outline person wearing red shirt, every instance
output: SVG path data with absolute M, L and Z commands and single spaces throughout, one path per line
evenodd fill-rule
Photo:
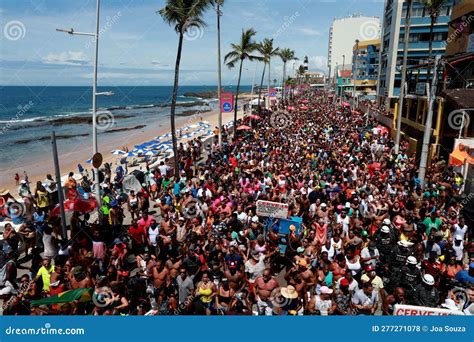
M 137 255 L 143 253 L 145 244 L 147 240 L 146 239 L 146 232 L 144 228 L 140 225 L 138 224 L 136 220 L 132 220 L 131 226 L 130 227 L 128 231 L 128 235 L 130 236 L 132 244 L 132 250 L 136 256 Z

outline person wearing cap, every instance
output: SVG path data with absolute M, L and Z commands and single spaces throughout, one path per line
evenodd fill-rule
M 389 269 L 393 272 L 397 270 L 401 267 L 405 265 L 407 259 L 411 254 L 411 247 L 414 244 L 405 240 L 400 240 L 394 248 L 390 256 L 388 261 Z
M 454 236 L 454 240 L 452 245 L 452 249 L 453 249 L 455 253 L 455 257 L 456 261 L 461 262 L 462 262 L 464 255 L 464 245 L 463 236 L 459 234 Z
M 463 285 L 472 286 L 474 285 L 474 262 L 469 263 L 469 269 L 467 270 L 462 270 L 457 273 L 455 277 L 455 279 Z
M 374 289 L 372 283 L 368 281 L 363 284 L 362 289 L 356 291 L 353 296 L 351 303 L 352 309 L 356 315 L 374 315 L 379 299 L 378 293 Z
M 433 276 L 429 274 L 425 274 L 422 279 L 422 283 L 418 285 L 415 289 L 414 295 L 412 299 L 409 303 L 413 305 L 432 307 L 437 307 L 440 303 L 440 295 L 438 290 L 434 287 L 435 283 L 435 280 Z
M 326 286 L 321 286 L 319 289 L 319 294 L 314 295 L 308 303 L 307 307 L 307 311 L 314 315 L 319 315 L 323 316 L 332 315 L 336 309 L 336 304 L 332 298 L 333 290 Z
M 363 284 L 367 282 L 370 282 L 373 286 L 375 292 L 379 295 L 379 299 L 383 302 L 385 294 L 384 287 L 384 283 L 381 277 L 376 274 L 376 271 L 375 266 L 371 265 L 367 265 L 365 268 L 365 272 L 361 277 L 361 281 Z
M 422 277 L 421 271 L 417 268 L 418 260 L 413 256 L 409 256 L 406 261 L 406 265 L 401 268 L 396 272 L 393 272 L 390 279 L 389 288 L 391 290 L 398 286 L 402 287 L 406 290 L 406 294 L 407 298 L 412 298 L 415 289 L 421 281 Z
M 339 284 L 338 288 L 335 292 L 334 299 L 336 306 L 335 313 L 339 315 L 351 315 L 351 293 L 349 290 L 349 282 L 346 278 L 342 278 Z
M 396 239 L 392 235 L 389 226 L 383 225 L 380 229 L 379 233 L 376 237 L 375 242 L 380 255 L 380 260 L 383 264 L 387 263 L 390 256 L 396 243 Z

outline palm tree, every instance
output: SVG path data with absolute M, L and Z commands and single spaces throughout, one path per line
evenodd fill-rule
M 429 14 L 431 23 L 430 21 L 429 44 L 429 60 L 431 60 L 432 51 L 433 33 L 434 26 L 440 14 L 441 7 L 446 4 L 446 0 L 420 0 L 419 2 L 423 3 L 425 8 Z M 429 82 L 431 71 L 429 67 L 426 82 Z
M 289 61 L 294 60 L 298 60 L 298 59 L 295 55 L 295 51 L 288 48 L 283 48 L 279 53 L 280 58 L 283 62 L 283 76 L 282 95 L 282 99 L 284 102 L 285 96 L 285 89 L 286 67 L 286 63 Z
M 233 68 L 236 64 L 236 63 L 240 61 L 238 79 L 234 107 L 234 139 L 236 138 L 237 108 L 239 91 L 240 87 L 241 78 L 243 62 L 246 58 L 250 61 L 256 60 L 260 60 L 261 58 L 257 56 L 251 54 L 256 51 L 259 45 L 254 41 L 254 36 L 256 35 L 256 31 L 252 28 L 246 30 L 242 30 L 241 38 L 239 43 L 232 43 L 231 45 L 232 51 L 226 54 L 224 60 L 226 64 L 229 68 Z
M 260 111 L 260 105 L 261 91 L 263 87 L 263 83 L 266 67 L 268 63 L 269 66 L 271 57 L 277 55 L 279 51 L 278 47 L 274 48 L 273 45 L 273 39 L 270 39 L 266 38 L 260 43 L 259 43 L 257 48 L 258 52 L 262 55 L 262 59 L 264 63 L 264 68 L 262 74 L 260 86 L 259 91 L 258 103 L 259 113 Z M 270 71 L 269 73 L 268 80 L 271 80 L 270 79 Z M 268 92 L 269 90 L 270 84 L 268 87 Z M 270 81 L 268 83 L 269 85 Z
M 179 36 L 177 53 L 175 67 L 174 84 L 170 110 L 171 126 L 172 140 L 174 156 L 174 171 L 175 181 L 179 179 L 179 162 L 177 145 L 175 119 L 175 113 L 179 76 L 179 72 L 184 34 L 185 34 L 188 28 L 204 27 L 205 23 L 202 18 L 206 10 L 211 4 L 211 0 L 166 0 L 166 4 L 165 7 L 158 11 L 159 14 L 165 22 L 174 27 Z

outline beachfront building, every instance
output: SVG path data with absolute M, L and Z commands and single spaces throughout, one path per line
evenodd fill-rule
M 346 69 L 338 68 L 337 73 L 336 79 L 337 81 L 337 87 L 336 91 L 338 96 L 344 96 L 346 95 L 351 96 L 353 88 L 352 85 L 353 85 L 352 72 L 352 71 L 349 64 Z
M 400 72 L 403 56 L 403 43 L 405 19 L 407 7 L 406 1 L 402 0 L 385 0 L 384 14 L 382 28 L 379 89 L 377 94 L 379 103 L 385 104 L 387 108 L 393 108 L 398 100 L 400 90 L 401 76 Z M 429 46 L 430 18 L 428 13 L 423 4 L 418 2 L 414 1 L 412 10 L 408 50 L 408 59 L 407 63 L 408 67 L 415 67 L 425 62 L 429 56 Z M 449 23 L 454 0 L 447 0 L 445 5 L 441 7 L 438 17 L 433 29 L 432 56 L 439 55 L 444 55 L 446 46 L 446 41 L 448 34 Z M 418 68 L 415 73 L 408 73 L 409 78 L 408 83 L 416 87 L 416 83 L 422 83 L 426 82 L 427 68 Z
M 334 19 L 329 31 L 328 54 L 328 70 L 329 80 L 333 79 L 337 73 L 336 66 L 345 64 L 344 61 L 344 56 L 349 63 L 352 55 L 352 47 L 356 39 L 362 41 L 370 39 L 376 39 L 380 37 L 380 19 L 377 17 L 368 17 L 354 14 L 354 15 L 347 17 Z
M 410 144 L 410 151 L 420 153 L 428 110 L 428 102 L 426 94 L 426 85 L 428 69 L 432 70 L 434 56 L 438 55 L 445 56 L 446 42 L 454 0 L 447 0 L 445 4 L 440 8 L 439 15 L 433 28 L 433 35 L 431 60 L 429 59 L 430 17 L 426 8 L 421 2 L 413 1 L 408 48 L 406 92 L 402 114 L 402 133 Z M 384 15 L 382 29 L 380 66 L 377 96 L 378 103 L 384 106 L 393 118 L 392 127 L 396 127 L 396 114 L 398 110 L 398 101 L 401 85 L 401 68 L 403 56 L 403 41 L 405 30 L 405 19 L 407 7 L 407 2 L 402 0 L 385 0 Z M 443 105 L 443 99 L 438 97 L 433 110 L 433 138 L 432 142 L 435 146 L 430 152 L 435 153 L 440 151 L 440 133 L 439 126 L 442 121 Z M 440 81 L 443 75 L 440 71 Z
M 353 45 L 352 64 L 352 74 L 355 75 L 355 95 L 358 97 L 363 96 L 367 97 L 368 96 L 375 98 L 376 92 L 379 68 L 380 43 L 380 39 L 376 39 L 372 40 L 358 41 Z M 352 86 L 354 82 L 352 79 Z
M 442 121 L 439 127 L 441 139 L 439 144 L 444 147 L 439 152 L 445 156 L 449 151 L 449 161 L 451 166 L 463 175 L 465 185 L 463 190 L 467 194 L 474 193 L 474 0 L 464 0 L 456 1 L 453 7 L 449 29 L 446 50 L 446 65 L 444 89 L 440 96 L 444 99 L 444 108 Z

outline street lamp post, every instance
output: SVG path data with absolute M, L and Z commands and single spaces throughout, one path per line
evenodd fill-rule
M 355 41 L 356 45 L 356 48 L 354 54 L 354 65 L 353 70 L 354 68 L 353 75 L 353 89 L 352 110 L 355 110 L 356 100 L 356 80 L 357 64 L 359 45 L 359 41 L 357 38 Z
M 219 7 L 223 4 L 224 0 L 219 0 L 216 2 L 217 6 L 216 10 L 217 14 L 217 56 L 218 62 L 217 60 L 218 68 L 218 95 L 219 107 L 218 124 L 219 128 L 218 133 L 218 141 L 219 147 L 222 147 L 222 122 L 221 99 L 221 58 L 220 25 L 220 18 L 222 14 Z
M 56 29 L 57 32 L 64 32 L 73 35 L 89 36 L 94 37 L 95 43 L 95 48 L 93 72 L 92 106 L 92 125 L 93 147 L 93 154 L 98 153 L 97 132 L 97 105 L 96 96 L 101 95 L 110 96 L 114 94 L 111 92 L 107 92 L 97 93 L 97 77 L 98 55 L 99 31 L 100 7 L 100 0 L 96 0 L 96 28 L 95 33 L 78 32 L 71 28 L 69 29 Z M 98 212 L 100 213 L 101 202 L 100 193 L 100 187 L 99 172 L 98 168 L 94 166 L 94 177 L 95 187 L 96 192 L 95 196 L 98 203 Z

